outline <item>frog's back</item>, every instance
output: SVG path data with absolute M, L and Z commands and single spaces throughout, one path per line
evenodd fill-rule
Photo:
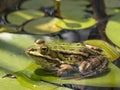
M 65 51 L 73 51 L 77 52 L 78 51 L 79 52 L 81 50 L 79 49 L 83 47 L 84 46 L 80 43 L 75 43 L 63 42 L 61 43 L 53 42 L 51 43 L 47 43 L 47 44 L 52 50 Z

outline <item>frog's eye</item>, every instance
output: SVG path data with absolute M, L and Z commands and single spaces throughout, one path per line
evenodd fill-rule
M 48 51 L 48 46 L 44 45 L 43 44 L 40 48 L 40 50 L 42 54 L 46 54 Z

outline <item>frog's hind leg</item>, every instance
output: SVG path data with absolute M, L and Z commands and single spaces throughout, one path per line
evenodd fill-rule
M 99 67 L 94 68 L 91 70 L 87 72 L 83 73 L 82 74 L 84 78 L 96 76 L 101 74 L 107 71 L 108 67 L 108 65 L 109 61 L 106 59 L 102 59 L 103 61 Z
M 98 67 L 92 69 L 81 73 L 80 71 L 76 69 L 74 73 L 74 69 L 70 69 L 70 68 L 66 67 L 66 65 L 64 66 L 64 68 L 61 68 L 59 71 L 62 71 L 62 73 L 64 72 L 64 69 L 66 71 L 67 74 L 64 75 L 64 74 L 61 74 L 61 76 L 60 76 L 62 79 L 78 79 L 79 81 L 80 79 L 88 78 L 88 77 L 93 77 L 93 76 L 96 76 L 99 75 L 107 71 L 107 68 L 108 68 L 108 59 L 102 59 L 102 61 L 101 61 L 101 65 L 98 66 Z M 68 72 L 68 70 L 71 70 Z M 68 70 L 67 69 L 68 69 Z M 66 70 L 67 70 L 67 71 Z

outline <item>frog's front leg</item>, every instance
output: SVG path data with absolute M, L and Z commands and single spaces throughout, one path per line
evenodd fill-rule
M 59 76 L 64 76 L 68 74 L 69 73 L 73 72 L 74 70 L 73 66 L 72 66 L 68 64 L 61 64 L 60 68 L 58 69 L 57 74 Z
M 78 67 L 75 65 L 66 64 L 62 64 L 57 72 L 57 76 L 59 76 L 63 79 L 65 80 L 68 79 L 83 79 L 85 77 L 81 75 L 80 74 L 78 70 Z

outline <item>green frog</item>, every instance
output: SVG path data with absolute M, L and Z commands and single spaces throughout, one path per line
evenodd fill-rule
M 45 41 L 41 39 L 36 39 L 34 45 L 26 49 L 26 54 L 34 58 L 35 58 L 37 64 L 42 65 L 40 66 L 46 70 L 53 72 L 58 76 L 65 77 L 65 78 L 72 77 L 79 79 L 80 79 L 84 78 L 98 75 L 103 73 L 107 71 L 108 67 L 109 60 L 108 59 L 105 55 L 102 54 L 102 49 L 101 49 L 97 47 L 81 43 L 75 43 L 63 42 L 58 44 L 57 42 L 51 42 L 53 43 L 47 42 L 45 42 Z

